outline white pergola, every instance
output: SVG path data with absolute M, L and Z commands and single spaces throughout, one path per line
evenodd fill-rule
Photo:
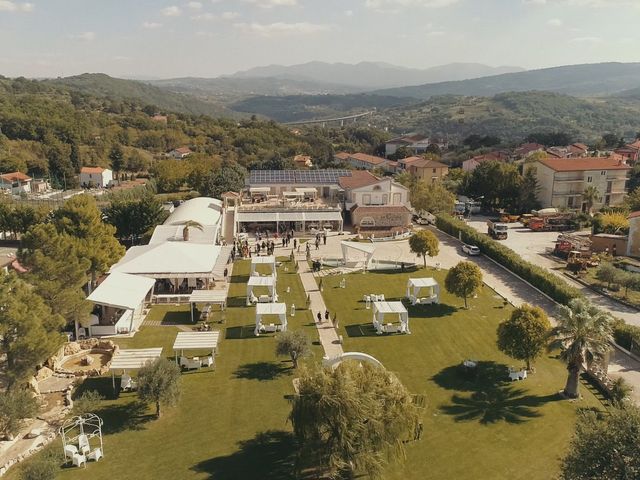
M 362 253 L 365 259 L 364 264 L 365 268 L 368 268 L 372 259 L 373 255 L 375 251 L 375 246 L 371 244 L 356 242 L 346 241 L 342 241 L 341 246 L 343 258 L 345 265 L 348 265 L 349 251 L 354 250 Z
M 373 302 L 373 324 L 378 334 L 397 332 L 410 334 L 409 325 L 409 320 L 408 311 L 401 302 L 397 301 L 390 302 L 384 301 L 382 302 Z M 400 323 L 400 327 L 399 328 L 392 324 L 384 324 L 384 316 L 387 314 L 396 314 Z
M 213 356 L 217 354 L 217 348 L 220 335 L 220 331 L 205 331 L 201 332 L 197 331 L 192 331 L 188 332 L 178 332 L 173 347 L 177 362 L 178 350 L 183 357 L 184 350 L 210 350 Z
M 410 300 L 412 305 L 421 304 L 439 304 L 439 295 L 440 289 L 439 285 L 434 278 L 429 277 L 427 278 L 409 278 L 407 285 L 406 297 Z M 426 288 L 429 293 L 425 296 L 420 296 L 421 290 Z
M 144 367 L 147 363 L 152 362 L 160 358 L 162 354 L 162 347 L 156 347 L 158 348 L 134 349 L 121 349 L 116 352 L 113 357 L 109 368 L 112 373 L 112 379 L 114 391 L 115 391 L 115 370 L 122 370 L 124 374 L 128 370 L 135 370 Z
M 269 256 L 256 256 L 252 257 L 251 262 L 251 275 L 255 275 L 258 265 L 270 265 L 270 274 L 276 275 L 276 260 L 275 256 L 271 255 Z
M 266 287 L 269 291 L 269 302 L 277 302 L 276 285 L 276 280 L 275 276 L 253 276 L 253 275 L 249 277 L 247 285 L 247 307 L 253 303 L 257 303 L 261 300 L 253 295 L 253 289 L 256 287 Z
M 189 297 L 191 316 L 191 322 L 194 323 L 194 305 L 201 304 L 220 305 L 222 311 L 226 308 L 227 294 L 226 290 L 194 290 Z
M 261 331 L 276 331 L 278 327 L 273 324 L 266 326 L 262 324 L 262 317 L 266 315 L 278 315 L 280 322 L 280 331 L 287 331 L 286 303 L 258 303 L 256 306 L 256 325 L 254 333 L 257 337 Z

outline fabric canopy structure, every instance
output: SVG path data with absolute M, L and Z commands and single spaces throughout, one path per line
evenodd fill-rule
M 337 222 L 342 230 L 343 220 L 341 212 L 337 210 L 325 211 L 293 211 L 279 212 L 254 210 L 255 211 L 241 211 L 236 213 L 236 221 L 239 229 L 240 224 L 267 222 L 271 223 L 288 222 L 300 222 L 304 224 L 306 222 Z
M 194 323 L 194 305 L 201 304 L 219 305 L 223 311 L 226 307 L 227 297 L 227 291 L 223 290 L 193 290 L 189 298 L 191 314 L 191 322 Z
M 252 275 L 249 279 L 247 286 L 247 307 L 253 303 L 257 303 L 259 299 L 253 295 L 253 291 L 254 287 L 264 287 L 268 288 L 269 292 L 269 299 L 272 303 L 277 301 L 277 295 L 275 294 L 276 286 L 276 277 L 272 275 L 266 276 L 258 276 Z
M 272 255 L 268 256 L 256 256 L 252 257 L 251 262 L 251 275 L 254 274 L 258 265 L 270 265 L 270 272 L 268 273 L 275 275 L 276 273 L 276 260 L 275 256 Z
M 181 225 L 188 221 L 194 221 L 205 227 L 213 225 L 219 225 L 222 217 L 222 209 L 223 205 L 222 201 L 211 197 L 198 197 L 186 201 L 176 208 L 167 219 L 163 225 Z
M 155 228 L 149 244 L 156 244 L 166 242 L 184 242 L 183 231 L 185 225 L 160 225 Z M 202 226 L 202 230 L 194 227 L 189 228 L 189 243 L 196 243 L 214 245 L 217 241 L 219 226 L 217 225 Z
M 166 278 L 173 279 L 196 278 L 213 278 L 213 271 L 220 255 L 222 247 L 208 244 L 199 244 L 187 242 L 164 242 L 156 244 L 131 247 L 120 261 L 111 268 L 111 272 L 128 273 L 157 279 Z
M 151 278 L 143 277 L 124 273 L 114 272 L 109 275 L 86 299 L 97 304 L 109 306 L 121 309 L 136 310 L 143 302 L 154 286 L 155 280 Z
M 409 325 L 409 320 L 408 311 L 400 301 L 388 302 L 384 301 L 382 302 L 373 302 L 373 324 L 378 334 L 381 334 L 385 332 L 384 323 L 384 316 L 387 314 L 396 314 L 400 323 L 400 332 L 410 334 Z
M 364 265 L 365 269 L 369 267 L 375 250 L 375 245 L 371 244 L 356 242 L 346 241 L 342 241 L 341 244 L 343 259 L 346 266 L 349 262 L 348 259 L 350 250 L 354 250 L 362 253 L 365 257 Z
M 410 299 L 412 305 L 416 305 L 417 303 L 426 304 L 434 303 L 439 304 L 439 296 L 440 288 L 436 280 L 430 277 L 425 278 L 409 278 L 407 285 L 406 297 Z M 428 289 L 428 295 L 421 297 L 420 293 L 422 289 Z
M 160 358 L 162 354 L 162 347 L 157 348 L 135 349 L 118 350 L 113 357 L 109 368 L 112 373 L 112 381 L 114 392 L 115 390 L 115 371 L 118 370 L 127 371 L 125 370 L 139 369 L 145 366 L 147 363 L 152 362 Z
M 265 330 L 262 321 L 262 317 L 266 315 L 278 315 L 281 324 L 280 331 L 287 331 L 286 303 L 258 303 L 256 306 L 256 325 L 254 333 L 258 337 L 260 332 Z
M 220 331 L 205 331 L 201 332 L 197 331 L 192 331 L 190 332 L 178 332 L 173 347 L 177 358 L 177 352 L 180 351 L 182 356 L 184 350 L 210 350 L 214 356 L 217 352 L 217 348 L 220 336 Z

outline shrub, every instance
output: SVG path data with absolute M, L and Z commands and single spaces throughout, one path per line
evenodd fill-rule
M 631 350 L 633 344 L 640 345 L 640 327 L 626 324 L 621 320 L 617 319 L 614 321 L 613 336 L 615 343 L 628 350 Z

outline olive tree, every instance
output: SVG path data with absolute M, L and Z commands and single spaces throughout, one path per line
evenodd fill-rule
M 437 237 L 433 232 L 426 230 L 421 230 L 414 233 L 409 239 L 409 245 L 412 252 L 423 258 L 424 266 L 426 268 L 426 256 L 435 257 L 439 252 L 439 243 Z
M 177 364 L 161 357 L 160 359 L 149 363 L 139 370 L 138 377 L 138 396 L 142 401 L 154 403 L 156 407 L 156 415 L 159 419 L 161 415 L 161 405 L 175 405 L 178 401 L 180 397 L 181 375 L 180 369 Z
M 478 292 L 482 285 L 482 273 L 479 267 L 474 263 L 466 261 L 460 262 L 448 272 L 445 281 L 445 287 L 447 291 L 455 295 L 464 299 L 465 308 L 468 308 L 467 298 Z
M 525 361 L 527 370 L 531 370 L 531 364 L 542 353 L 546 346 L 551 325 L 547 316 L 541 308 L 525 304 L 513 311 L 509 319 L 499 324 L 497 331 L 497 346 L 504 353 L 515 359 Z
M 304 331 L 286 331 L 277 336 L 276 341 L 276 355 L 281 356 L 290 356 L 294 368 L 297 368 L 299 359 L 311 355 L 310 340 Z

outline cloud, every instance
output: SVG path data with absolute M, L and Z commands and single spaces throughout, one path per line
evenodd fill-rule
M 191 1 L 187 4 L 189 8 L 196 10 L 198 10 L 202 8 L 202 3 L 197 1 Z
M 247 33 L 251 33 L 267 37 L 291 35 L 300 35 L 313 34 L 326 31 L 330 29 L 329 25 L 315 24 L 305 22 L 291 23 L 278 22 L 269 24 L 262 24 L 253 22 L 255 23 L 237 23 L 233 26 Z
M 146 21 L 142 23 L 142 27 L 146 29 L 154 29 L 162 27 L 163 25 L 162 23 L 154 22 L 150 22 Z
M 417 7 L 438 8 L 450 6 L 458 2 L 460 0 L 365 0 L 365 6 L 372 9 L 379 10 L 397 7 Z
M 285 6 L 295 6 L 298 4 L 297 0 L 243 0 L 248 3 L 254 4 L 262 8 L 269 8 Z
M 436 37 L 443 36 L 447 33 L 444 31 L 430 31 L 427 35 L 432 37 Z
M 173 16 L 177 16 L 181 15 L 182 11 L 181 10 L 178 6 L 169 6 L 161 10 L 161 14 L 168 17 Z
M 18 3 L 13 1 L 7 0 L 0 0 L 0 11 L 13 12 L 26 12 L 26 13 L 34 11 L 34 5 L 31 3 Z
M 547 21 L 547 25 L 554 27 L 561 27 L 565 24 L 564 23 L 561 19 L 557 18 L 552 18 Z
M 638 7 L 639 3 L 638 0 L 522 0 L 524 4 L 543 5 L 556 5 L 563 4 L 572 6 L 587 7 L 610 7 L 633 6 Z
M 234 19 L 239 17 L 241 15 L 237 12 L 231 11 L 225 11 L 219 16 L 224 20 L 229 20 Z
M 127 62 L 133 60 L 133 58 L 132 57 L 124 56 L 114 56 L 113 59 L 114 61 L 121 62 Z
M 570 40 L 569 42 L 575 44 L 597 44 L 602 42 L 604 40 L 600 37 L 592 36 L 586 36 L 582 37 L 577 37 Z
M 89 31 L 85 32 L 82 32 L 77 34 L 73 34 L 69 35 L 69 38 L 77 40 L 85 41 L 89 42 L 95 40 L 96 36 L 95 32 Z
M 211 21 L 216 19 L 218 17 L 212 13 L 208 12 L 200 14 L 196 15 L 195 15 L 191 17 L 192 20 L 201 21 Z
M 352 17 L 354 14 L 353 10 L 346 10 L 344 13 L 344 15 L 348 17 Z

